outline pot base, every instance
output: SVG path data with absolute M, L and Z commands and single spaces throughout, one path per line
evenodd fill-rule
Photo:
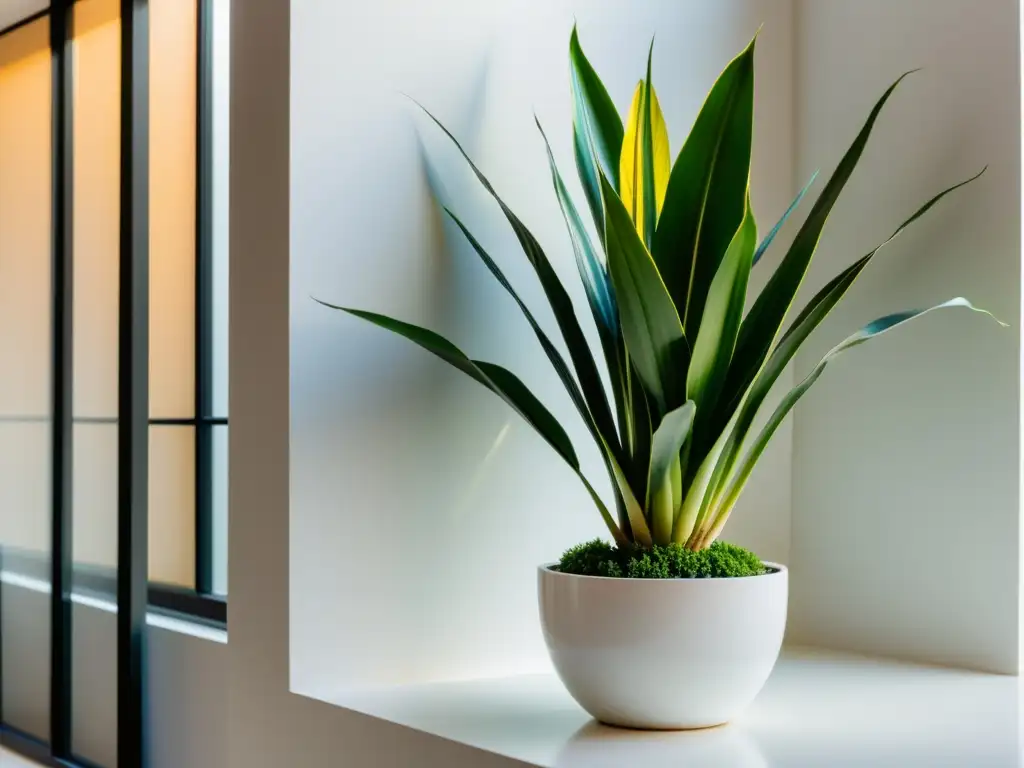
M 664 725 L 646 724 L 637 724 L 626 722 L 617 722 L 595 718 L 595 721 L 603 725 L 621 730 L 642 732 L 647 731 L 669 732 L 692 731 L 709 731 L 727 726 L 731 723 L 727 721 L 705 725 L 695 724 L 668 724 Z

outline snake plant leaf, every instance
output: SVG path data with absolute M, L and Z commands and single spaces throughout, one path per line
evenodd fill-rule
M 498 282 L 514 300 L 534 332 L 549 361 L 562 382 L 570 398 L 591 431 L 596 429 L 586 402 L 575 381 L 563 357 L 539 324 L 534 316 L 507 279 L 503 272 L 461 220 L 450 209 L 444 208 L 447 214 L 459 228 L 477 254 Z
M 618 546 L 623 547 L 628 546 L 632 540 L 616 522 L 602 499 L 586 477 L 581 471 L 578 476 L 585 486 L 614 540 Z M 621 497 L 617 496 L 617 500 L 621 501 Z
M 610 473 L 624 506 L 634 541 L 649 548 L 653 541 L 648 523 L 644 514 L 644 510 L 639 502 L 628 477 L 620 463 L 615 458 L 610 446 L 606 444 L 602 447 L 608 460 Z
M 752 306 L 741 326 L 732 364 L 724 386 L 722 402 L 735 403 L 748 388 L 762 366 L 777 336 L 812 259 L 827 218 L 860 159 L 878 117 L 887 101 L 909 71 L 896 80 L 876 103 L 864 125 L 840 162 L 799 231 L 784 258 Z
M 654 107 L 658 106 L 659 117 L 660 111 L 653 88 L 651 73 L 654 42 L 652 38 L 649 50 L 643 94 L 642 147 L 642 187 L 635 192 L 642 197 L 643 205 L 642 218 L 638 220 L 643 222 L 642 239 L 649 252 L 653 247 L 653 239 L 664 196 L 659 203 L 656 188 L 656 176 L 662 176 L 666 188 L 670 170 L 667 128 L 661 136 L 655 137 Z M 663 149 L 664 163 L 656 162 L 656 154 L 661 154 Z M 660 128 L 664 128 L 664 120 L 660 117 Z
M 754 52 L 755 39 L 727 66 L 711 90 L 672 169 L 652 248 L 653 257 L 679 311 L 687 338 L 694 338 L 702 316 L 707 291 L 730 242 L 744 216 L 750 159 L 753 115 Z
M 549 142 L 540 122 L 535 120 L 545 145 L 554 187 L 570 237 L 579 273 L 598 328 L 603 334 L 613 336 L 618 334 L 618 316 L 605 264 L 599 251 L 594 248 L 581 217 L 566 187 L 558 168 Z
M 693 348 L 686 384 L 687 397 L 708 412 L 708 418 L 698 418 L 697 433 L 701 432 L 709 423 L 729 367 L 743 315 L 747 286 L 757 241 L 757 229 L 753 214 L 748 204 L 745 215 L 731 242 L 710 286 L 698 332 Z
M 565 185 L 554 158 L 550 145 L 538 119 L 537 125 L 545 144 L 555 190 L 570 237 L 578 269 L 596 326 L 608 369 L 619 419 L 623 421 L 625 412 L 624 387 L 624 349 L 620 339 L 618 313 L 606 266 L 592 243 L 577 209 Z
M 429 116 L 455 145 L 482 185 L 498 204 L 512 228 L 527 258 L 537 275 L 569 353 L 584 396 L 598 430 L 611 443 L 617 443 L 617 435 L 603 383 L 578 320 L 570 297 L 562 284 L 538 241 L 522 222 L 498 195 L 493 187 L 452 133 L 435 117 L 420 104 L 421 109 Z
M 650 254 L 644 246 L 625 207 L 606 179 L 602 174 L 603 197 L 606 213 L 606 241 L 609 269 L 620 313 L 620 323 L 627 350 L 646 391 L 653 399 L 658 415 L 666 413 L 683 390 L 688 353 L 679 316 Z
M 658 215 L 662 209 L 671 169 L 668 131 L 655 91 L 648 80 L 638 82 L 627 121 L 620 162 L 619 181 L 620 196 L 645 243 L 650 249 Z M 654 216 L 649 219 L 646 214 L 645 197 L 652 194 L 655 201 Z M 646 188 L 648 178 L 653 178 L 653 189 Z M 650 103 L 650 110 L 644 111 L 644 105 Z M 648 173 L 647 165 L 652 167 L 652 172 Z
M 627 389 L 630 412 L 630 422 L 629 445 L 632 462 L 630 477 L 631 484 L 639 496 L 645 497 L 649 455 L 653 430 L 650 406 L 639 375 L 632 360 L 630 360 L 627 372 Z
M 468 229 L 451 210 L 445 210 L 460 229 L 478 255 L 496 279 L 515 301 L 533 330 L 544 351 L 601 451 L 609 474 L 618 487 L 624 506 L 625 520 L 619 520 L 621 528 L 643 536 L 646 526 L 640 509 L 640 520 L 635 519 L 640 506 L 631 500 L 633 493 L 628 487 L 628 478 L 623 472 L 622 463 L 626 458 L 620 446 L 605 439 L 595 423 L 564 359 L 536 320 L 532 313 L 518 295 L 498 266 Z M 621 485 L 625 480 L 626 488 Z
M 651 512 L 654 542 L 665 545 L 671 541 L 675 512 L 672 478 L 673 467 L 678 467 L 681 450 L 690 434 L 696 411 L 696 404 L 691 400 L 665 415 L 652 437 L 645 507 Z
M 846 294 L 849 289 L 877 254 L 945 197 L 979 178 L 987 169 L 983 169 L 979 173 L 947 188 L 931 198 L 904 221 L 882 242 L 835 277 L 814 296 L 783 335 L 746 393 L 737 423 L 737 439 L 733 441 L 736 445 L 749 428 L 758 410 L 778 378 L 804 342 Z M 722 424 L 736 408 L 739 402 L 732 402 L 716 416 Z M 729 453 L 729 460 L 734 462 L 737 457 Z
M 604 85 L 586 57 L 580 44 L 577 30 L 574 26 L 570 40 L 570 80 L 573 103 L 574 148 L 578 173 L 597 228 L 604 237 L 604 215 L 600 182 L 601 172 L 614 183 L 615 188 L 619 188 L 619 161 L 623 139 L 623 127 L 621 119 Z
M 548 410 L 513 373 L 497 365 L 471 359 L 454 344 L 442 336 L 428 329 L 375 313 L 336 305 L 316 299 L 323 306 L 348 313 L 401 336 L 430 352 L 464 373 L 500 397 L 529 423 L 574 470 L 579 471 L 579 462 L 569 437 L 555 418 Z
M 808 182 L 801 190 L 779 220 L 764 238 L 754 253 L 753 264 L 756 265 L 767 250 L 791 214 L 795 211 L 818 176 L 818 172 L 816 170 Z
M 984 173 L 985 168 L 979 173 L 944 190 L 930 199 L 895 229 L 889 237 L 840 273 L 814 296 L 780 340 L 743 398 L 732 426 L 712 483 L 713 489 L 719 491 L 723 479 L 731 474 L 739 456 L 739 449 L 761 407 L 775 383 L 800 347 L 844 296 L 875 255 L 927 212 L 947 195 L 977 179 Z M 738 403 L 733 403 L 716 415 L 722 424 L 736 411 Z
M 727 434 L 723 433 L 704 457 L 693 476 L 689 484 L 681 506 L 676 515 L 673 527 L 672 541 L 681 545 L 689 543 L 691 537 L 705 517 L 714 493 L 713 482 L 714 476 L 727 442 Z
M 988 311 L 975 307 L 966 298 L 958 297 L 927 308 L 899 312 L 876 319 L 849 336 L 826 353 L 806 377 L 784 397 L 745 454 L 743 459 L 737 466 L 715 512 L 715 520 L 704 540 L 705 546 L 718 535 L 729 512 L 736 503 L 758 460 L 781 423 L 799 400 L 819 378 L 829 363 L 842 353 L 917 318 L 939 309 L 961 307 L 993 317 Z M 996 320 L 1001 326 L 1008 327 L 1005 323 Z

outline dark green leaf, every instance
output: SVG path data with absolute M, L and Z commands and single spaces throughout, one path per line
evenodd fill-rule
M 575 471 L 579 472 L 579 462 L 569 438 L 555 418 L 514 374 L 499 366 L 481 361 L 472 360 L 456 346 L 440 335 L 430 330 L 375 313 L 339 306 L 316 300 L 324 306 L 349 313 L 403 337 L 435 355 L 461 371 L 499 396 L 528 422 Z
M 666 413 L 683 392 L 687 359 L 686 343 L 676 309 L 649 253 L 641 242 L 628 213 L 619 198 L 606 179 L 602 176 L 603 199 L 606 210 L 606 239 L 609 268 L 620 314 L 620 322 L 627 350 L 646 391 L 654 399 L 658 415 Z
M 578 172 L 596 225 L 603 238 L 604 219 L 599 176 L 603 172 L 618 190 L 619 164 L 624 131 L 621 119 L 602 82 L 584 54 L 574 25 L 570 41 L 570 78 L 573 101 L 574 148 Z
M 573 403 L 600 447 L 601 443 L 598 427 L 594 422 L 585 400 L 564 359 L 510 283 L 500 268 L 459 218 L 450 209 L 444 209 L 459 228 L 477 254 L 495 278 L 517 304 L 536 336 L 549 361 L 562 382 Z
M 746 393 L 742 392 L 734 395 L 734 400 L 716 415 L 716 423 L 723 428 L 745 393 L 745 399 L 735 427 L 736 439 L 730 449 L 726 451 L 727 460 L 733 462 L 737 458 L 732 451 L 737 441 L 745 435 L 756 414 L 775 382 L 795 355 L 799 348 L 844 296 L 876 254 L 895 239 L 948 194 L 974 181 L 984 173 L 984 168 L 981 172 L 944 190 L 930 199 L 907 219 L 886 239 L 835 277 L 811 299 L 782 337 Z
M 618 315 L 606 268 L 598 251 L 593 247 L 583 222 L 558 170 L 549 142 L 539 120 L 535 120 L 545 144 L 554 187 L 572 243 L 577 265 L 598 329 L 607 335 L 618 336 Z
M 741 406 L 731 427 L 710 483 L 712 494 L 718 489 L 724 478 L 729 476 L 739 458 L 739 450 L 759 410 L 777 380 L 803 343 L 839 302 L 877 253 L 948 194 L 978 178 L 984 170 L 973 177 L 948 188 L 929 200 L 907 219 L 884 241 L 840 273 L 814 296 L 781 339 L 746 392 L 739 393 L 732 402 L 719 409 L 715 420 L 716 432 L 724 429 L 741 401 Z
M 649 52 L 642 104 L 642 176 L 643 188 L 635 193 L 642 194 L 643 204 L 643 218 L 642 227 L 644 244 L 649 250 L 653 248 L 653 240 L 660 207 L 656 201 L 655 180 L 654 145 L 652 118 L 652 104 L 653 92 L 651 78 L 653 43 L 652 39 Z
M 873 108 L 867 121 L 842 159 L 794 240 L 789 250 L 742 323 L 733 360 L 724 388 L 722 403 L 736 403 L 749 386 L 762 366 L 788 312 L 813 256 L 826 221 L 842 190 L 851 176 L 864 150 L 873 127 L 883 107 L 906 73 L 889 87 Z
M 712 528 L 712 539 L 724 523 L 724 518 L 735 504 L 753 469 L 778 427 L 798 401 L 818 379 L 829 363 L 841 353 L 866 342 L 888 331 L 934 310 L 953 307 L 962 307 L 991 316 L 987 311 L 976 308 L 966 299 L 958 297 L 928 308 L 901 312 L 879 318 L 866 325 L 827 352 L 806 378 L 785 396 L 740 462 L 733 473 L 714 513 L 716 522 Z
M 603 383 L 576 315 L 569 296 L 535 237 L 503 201 L 451 132 L 425 108 L 425 113 L 437 124 L 459 150 L 480 182 L 497 202 L 511 226 L 527 258 L 537 275 L 560 330 L 579 380 L 581 388 L 597 428 L 610 444 L 617 444 L 618 439 Z
M 620 336 L 618 314 L 606 267 L 591 242 L 584 225 L 559 172 L 546 136 L 538 120 L 537 124 L 545 143 L 554 186 L 572 243 L 577 265 L 598 333 L 612 385 L 616 408 L 621 427 L 625 418 L 624 379 L 623 365 L 624 351 Z
M 731 242 L 710 286 L 698 334 L 694 344 L 687 379 L 687 397 L 698 404 L 702 412 L 707 410 L 707 417 L 698 417 L 697 433 L 701 435 L 709 423 L 730 364 L 744 310 L 747 285 L 757 240 L 757 228 L 752 212 L 749 207 Z
M 687 338 L 694 338 L 702 316 L 707 291 L 727 248 L 743 217 L 749 172 L 753 115 L 754 45 L 752 40 L 748 47 L 727 66 L 711 90 L 673 167 L 653 246 L 653 256 L 681 316 Z

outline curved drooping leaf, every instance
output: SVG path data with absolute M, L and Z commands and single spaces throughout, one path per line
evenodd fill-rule
M 672 466 L 678 467 L 680 452 L 690 433 L 696 410 L 695 403 L 691 400 L 665 415 L 652 437 L 646 498 L 646 507 L 650 512 L 655 543 L 665 545 L 671 541 L 675 513 L 674 496 L 672 485 Z
M 630 420 L 625 349 L 621 339 L 618 314 L 606 266 L 599 253 L 593 246 L 580 215 L 565 185 L 557 166 L 548 140 L 540 122 L 535 120 L 545 144 L 555 190 L 570 237 L 578 269 L 597 329 L 610 379 L 619 426 L 622 455 L 620 459 L 628 455 Z M 620 511 L 620 524 L 628 530 L 626 521 Z
M 693 348 L 686 384 L 687 398 L 697 403 L 702 411 L 707 410 L 708 418 L 699 417 L 694 431 L 700 439 L 708 426 L 729 367 L 743 315 L 747 286 L 757 239 L 757 229 L 752 211 L 748 206 L 744 217 L 731 242 L 710 286 L 698 332 Z M 703 449 L 702 440 L 695 442 L 699 450 Z
M 435 355 L 472 378 L 500 397 L 528 422 L 574 470 L 579 470 L 579 462 L 569 438 L 556 419 L 514 374 L 496 365 L 471 359 L 455 345 L 442 336 L 428 329 L 391 318 L 380 314 L 336 305 L 316 299 L 323 306 L 348 313 L 403 337 Z
M 939 309 L 955 307 L 961 307 L 993 317 L 988 311 L 978 308 L 962 297 L 958 297 L 928 308 L 899 312 L 879 318 L 869 323 L 828 351 L 805 378 L 784 397 L 735 469 L 716 509 L 713 523 L 704 539 L 704 545 L 709 544 L 720 532 L 726 517 L 738 499 L 756 464 L 778 427 L 798 401 L 818 379 L 828 364 L 840 354 L 914 319 Z
M 895 81 L 876 103 L 864 125 L 840 162 L 799 231 L 784 258 L 752 306 L 741 326 L 732 363 L 724 386 L 721 403 L 735 404 L 749 386 L 765 361 L 810 264 L 826 221 L 842 190 L 851 176 L 863 152 L 875 123 L 885 103 L 908 72 Z M 719 423 L 726 421 L 731 414 L 723 413 L 715 420 Z
M 653 257 L 679 311 L 687 338 L 694 338 L 702 315 L 707 291 L 727 247 L 743 218 L 749 172 L 753 114 L 754 52 L 755 39 L 727 66 L 710 92 L 672 169 L 652 248 Z
M 603 447 L 608 460 L 608 464 L 612 479 L 619 493 L 619 498 L 622 502 L 629 522 L 633 540 L 643 546 L 651 547 L 652 541 L 651 533 L 643 510 L 629 480 L 622 467 L 616 460 L 609 446 L 606 443 Z
M 422 327 L 407 323 L 376 313 L 339 306 L 315 299 L 321 305 L 353 315 L 405 338 L 440 358 L 496 394 L 518 413 L 566 462 L 583 482 L 616 541 L 624 544 L 626 540 L 607 508 L 580 469 L 578 460 L 570 439 L 556 419 L 515 374 L 496 364 L 471 359 L 455 345 L 441 335 Z
M 594 503 L 617 545 L 625 547 L 630 544 L 633 540 L 615 521 L 604 502 L 586 477 L 581 471 L 578 476 L 586 488 L 591 498 Z M 617 500 L 621 502 L 621 497 L 617 496 Z
M 796 209 L 818 176 L 818 171 L 815 171 L 808 182 L 801 190 L 779 220 L 765 237 L 755 251 L 752 264 L 756 265 L 767 250 L 789 217 Z
M 545 144 L 554 187 L 570 236 L 579 273 L 599 331 L 606 337 L 615 337 L 618 332 L 618 320 L 617 311 L 606 267 L 600 253 L 593 246 L 580 215 L 565 185 L 556 163 L 548 139 L 538 119 L 537 125 Z
M 655 222 L 664 202 L 671 166 L 668 131 L 655 91 L 651 86 L 650 111 L 645 115 L 642 104 L 645 104 L 646 82 L 641 80 L 636 88 L 627 121 L 620 162 L 619 183 L 620 197 L 636 226 L 638 233 L 649 244 L 650 239 L 645 232 L 645 227 L 653 235 Z M 655 211 L 654 221 L 648 222 L 645 213 L 645 168 L 648 158 L 653 168 Z M 650 137 L 651 153 L 649 158 L 644 155 L 646 132 L 645 120 L 650 120 Z
M 570 41 L 570 78 L 573 106 L 574 149 L 578 172 L 596 227 L 604 238 L 604 217 L 600 183 L 601 172 L 619 189 L 619 161 L 623 139 L 622 121 L 602 82 L 584 54 L 574 25 Z
M 561 354 L 541 327 L 534 316 L 507 279 L 503 272 L 461 220 L 449 208 L 444 210 L 462 232 L 471 246 L 498 282 L 514 300 L 534 332 L 549 361 L 562 382 L 568 394 L 587 426 L 597 439 L 597 430 L 586 402 Z
M 717 471 L 715 487 L 729 474 L 738 458 L 737 449 L 744 439 L 760 408 L 775 383 L 804 342 L 839 302 L 877 253 L 890 243 L 947 195 L 980 177 L 983 171 L 944 190 L 930 199 L 894 230 L 891 235 L 864 256 L 842 271 L 813 297 L 780 340 L 744 395 L 720 466 Z M 735 412 L 737 403 L 731 403 L 725 411 L 729 413 Z M 721 412 L 718 416 L 724 424 L 726 417 Z
M 620 323 L 627 350 L 646 391 L 655 400 L 658 415 L 666 413 L 682 393 L 687 361 L 686 343 L 676 309 L 649 253 L 642 243 L 624 206 L 606 179 L 602 176 L 603 199 L 606 211 L 606 242 L 609 270 L 620 313 Z
M 524 252 L 538 277 L 566 345 L 583 393 L 598 430 L 612 444 L 617 444 L 618 438 L 603 383 L 576 315 L 569 295 L 562 284 L 537 240 L 519 219 L 497 194 L 493 187 L 451 132 L 426 109 L 419 105 L 455 145 L 482 185 L 498 204 L 512 228 Z

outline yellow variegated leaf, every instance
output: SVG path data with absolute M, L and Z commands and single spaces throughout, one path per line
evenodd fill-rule
M 625 129 L 620 160 L 620 196 L 643 239 L 643 164 L 642 159 L 643 137 L 643 111 L 640 104 L 644 101 L 644 82 L 640 81 L 636 88 Z M 656 207 L 659 214 L 664 201 L 671 169 L 671 162 L 667 127 L 653 85 L 651 91 L 651 120 Z

